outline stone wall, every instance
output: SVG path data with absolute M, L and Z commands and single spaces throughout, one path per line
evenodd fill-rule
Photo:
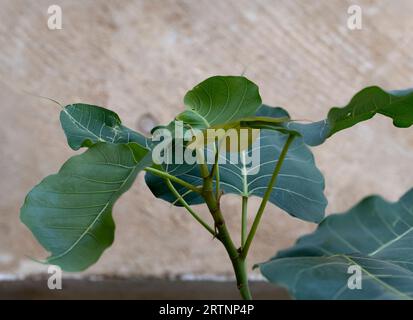
M 0 0 L 0 174 L 0 273 L 19 276 L 45 271 L 45 267 L 29 260 L 28 256 L 39 258 L 46 255 L 27 229 L 19 221 L 19 209 L 27 192 L 46 175 L 54 173 L 73 152 L 67 146 L 58 119 L 59 107 L 37 95 L 53 98 L 62 103 L 85 102 L 109 107 L 119 114 L 126 125 L 146 132 L 155 124 L 167 122 L 183 108 L 182 98 L 185 92 L 203 79 L 216 74 L 244 74 L 259 85 L 265 103 L 286 107 L 295 119 L 316 120 L 324 118 L 330 106 L 346 104 L 352 95 L 364 86 L 377 84 L 389 89 L 413 87 L 412 1 L 356 1 L 363 8 L 363 29 L 352 31 L 347 28 L 347 9 L 354 1 L 328 0 L 318 1 L 222 0 L 174 1 L 170 0 L 120 1 L 75 0 L 59 1 Z M 133 276 L 157 276 L 199 274 L 225 275 L 231 272 L 229 262 L 222 247 L 205 232 L 182 210 L 154 198 L 147 189 L 141 176 L 130 192 L 121 198 L 114 210 L 117 227 L 115 243 L 86 274 Z M 413 185 L 413 130 L 396 130 L 388 119 L 378 116 L 373 120 L 338 134 L 314 151 L 318 166 L 326 176 L 326 194 L 329 200 L 328 213 L 344 211 L 365 195 L 377 193 L 395 200 Z M 266 259 L 280 249 L 291 245 L 298 236 L 312 230 L 314 226 L 290 217 L 271 205 L 264 217 L 251 253 L 251 264 Z M 240 200 L 227 195 L 224 206 L 225 214 L 232 231 L 239 231 L 240 215 Z M 52 31 L 47 28 L 47 7 L 54 2 L 63 8 L 63 29 Z M 258 200 L 251 201 L 251 210 L 257 207 Z

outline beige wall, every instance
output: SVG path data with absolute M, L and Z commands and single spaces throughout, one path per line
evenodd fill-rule
M 136 129 L 149 129 L 152 120 L 156 123 L 166 123 L 182 108 L 182 99 L 185 92 L 206 77 L 217 74 L 244 74 L 260 86 L 261 95 L 266 103 L 283 106 L 297 119 L 320 120 L 332 105 L 344 105 L 353 94 L 364 86 L 377 84 L 389 89 L 413 87 L 412 26 L 413 1 L 357 1 L 363 8 L 363 30 L 351 31 L 346 27 L 347 7 L 354 1 L 253 1 L 243 0 L 175 1 L 165 0 L 131 1 L 76 0 L 58 1 L 0 0 L 0 173 L 0 273 L 22 275 L 33 272 L 44 272 L 45 268 L 31 261 L 25 256 L 44 257 L 45 253 L 19 221 L 19 207 L 30 188 L 45 176 L 56 171 L 72 152 L 66 145 L 64 136 L 59 126 L 57 105 L 32 95 L 48 96 L 64 103 L 81 101 L 109 107 L 119 114 L 126 125 Z M 153 198 L 140 178 L 130 192 L 117 203 L 114 214 L 117 226 L 115 243 L 87 273 L 127 275 L 227 274 L 231 269 L 222 247 L 182 211 Z M 326 194 L 329 200 L 328 213 L 343 211 L 367 194 L 378 193 L 395 200 L 413 185 L 413 129 L 396 130 L 388 119 L 378 117 L 371 121 L 339 134 L 320 147 L 314 149 L 318 165 L 326 177 Z M 293 219 L 271 205 L 266 213 L 252 249 L 251 263 L 262 261 L 281 248 L 291 245 L 298 236 L 313 229 L 312 225 Z M 226 197 L 224 206 L 226 218 L 234 232 L 239 230 L 240 204 L 236 197 Z M 63 30 L 51 31 L 47 29 L 47 7 L 52 3 L 60 4 L 63 10 Z M 250 207 L 258 206 L 254 200 Z

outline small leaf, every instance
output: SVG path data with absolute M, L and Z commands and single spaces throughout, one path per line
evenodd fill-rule
M 122 125 L 120 119 L 116 113 L 107 109 L 93 105 L 83 104 L 72 104 L 67 106 L 61 111 L 60 118 L 62 127 L 67 137 L 68 143 L 72 149 L 77 150 L 83 147 L 89 147 L 98 142 L 107 142 L 116 144 L 134 142 L 144 147 L 147 147 L 147 142 L 144 136 Z
M 397 202 L 391 203 L 378 196 L 371 196 L 366 198 L 344 214 L 332 215 L 324 219 L 315 232 L 299 239 L 295 245 L 289 249 L 279 252 L 273 259 L 259 265 L 262 273 L 269 281 L 288 288 L 291 294 L 299 299 L 413 299 L 413 188 Z M 351 275 L 348 271 L 350 266 L 358 266 L 362 274 L 361 282 L 362 290 L 350 289 L 347 284 Z
M 146 167 L 151 165 L 151 155 L 148 150 L 134 143 L 116 145 L 105 143 L 97 143 L 84 153 L 70 158 L 62 167 L 59 173 L 47 177 L 28 194 L 21 210 L 21 220 L 33 233 L 42 246 L 52 254 L 45 262 L 58 265 L 65 271 L 82 271 L 97 261 L 105 249 L 113 243 L 115 226 L 112 216 L 112 208 L 116 200 L 130 187 L 139 171 Z

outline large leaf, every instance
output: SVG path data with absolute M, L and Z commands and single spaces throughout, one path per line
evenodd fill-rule
M 327 119 L 312 123 L 307 123 L 289 122 L 285 127 L 291 130 L 300 132 L 304 139 L 305 143 L 312 146 L 321 145 L 327 138 L 340 131 L 349 128 L 378 114 L 386 116 L 392 119 L 393 123 L 396 127 L 405 128 L 410 127 L 413 123 L 413 89 L 397 91 L 386 91 L 376 86 L 372 86 L 364 89 L 357 93 L 345 107 L 333 107 L 328 114 Z
M 287 288 L 293 296 L 299 299 L 409 299 L 413 298 L 413 188 L 397 202 L 391 203 L 378 196 L 371 196 L 366 198 L 344 214 L 333 215 L 326 217 L 314 233 L 300 238 L 292 248 L 280 252 L 269 261 L 260 265 L 261 272 L 270 281 Z M 350 275 L 347 269 L 353 265 L 359 266 L 362 273 L 362 289 L 349 289 L 347 285 Z
M 62 167 L 59 173 L 47 177 L 28 194 L 21 210 L 21 220 L 33 233 L 42 246 L 52 254 L 45 262 L 57 265 L 68 271 L 81 271 L 96 262 L 106 248 L 112 244 L 114 237 L 114 224 L 112 216 L 112 208 L 116 200 L 131 186 L 138 172 L 147 166 L 151 165 L 151 156 L 148 151 L 135 143 L 123 144 L 118 145 L 105 143 L 97 143 L 84 153 L 70 158 Z
M 313 155 L 300 138 L 296 138 L 288 152 L 269 201 L 283 209 L 293 216 L 309 221 L 318 222 L 323 218 L 327 202 L 323 194 L 324 186 L 324 178 L 315 165 Z M 231 193 L 248 196 L 263 196 L 284 144 L 288 136 L 277 131 L 267 130 L 261 130 L 260 138 L 244 153 L 235 154 L 225 153 L 225 162 L 219 165 L 221 189 L 226 193 Z M 178 205 L 174 196 L 169 190 L 162 179 L 147 172 L 145 178 L 147 184 L 155 196 Z M 183 173 L 177 176 L 190 183 L 197 185 L 202 185 L 202 180 L 198 166 L 192 166 L 186 165 L 186 171 L 179 167 Z M 179 192 L 184 195 L 185 200 L 191 204 L 198 204 L 204 201 L 198 194 L 190 193 L 183 187 L 175 185 Z M 258 151 L 260 161 L 252 167 L 243 165 L 241 160 L 243 156 L 251 157 L 253 149 Z M 254 168 L 259 171 L 254 173 Z
M 184 98 L 184 103 L 187 110 L 178 115 L 177 120 L 180 120 L 190 125 L 194 128 L 201 129 L 228 123 L 246 117 L 254 116 L 261 104 L 261 99 L 257 86 L 245 77 L 235 76 L 215 76 L 207 79 L 200 83 L 187 93 Z
M 245 77 L 235 76 L 216 76 L 207 79 L 196 86 L 186 94 L 184 101 L 187 110 L 178 115 L 174 121 L 181 121 L 185 124 L 186 130 L 191 129 L 197 129 L 203 131 L 203 139 L 198 139 L 201 143 L 207 145 L 215 142 L 215 137 L 209 138 L 206 134 L 205 130 L 209 128 L 218 129 L 224 129 L 221 139 L 229 129 L 235 129 L 239 132 L 240 128 L 249 128 L 277 130 L 285 133 L 298 134 L 298 132 L 288 129 L 285 124 L 289 119 L 288 117 L 262 116 L 257 116 L 256 113 L 261 105 L 261 99 L 257 86 Z M 173 127 L 172 123 L 165 127 Z
M 135 142 L 142 146 L 147 146 L 146 138 L 142 135 L 122 125 L 119 116 L 114 112 L 104 108 L 92 105 L 84 104 L 72 104 L 67 106 L 61 111 L 60 120 L 68 141 L 69 146 L 73 149 L 77 150 L 82 147 L 89 147 L 95 143 L 100 142 L 107 142 L 116 144 L 123 143 Z

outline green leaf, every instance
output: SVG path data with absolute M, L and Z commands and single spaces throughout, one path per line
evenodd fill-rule
M 312 146 L 316 146 L 321 144 L 328 138 L 340 131 L 352 127 L 360 122 L 368 120 L 378 114 L 386 116 L 392 119 L 395 126 L 401 128 L 405 128 L 410 127 L 413 123 L 413 89 L 387 92 L 376 86 L 372 86 L 364 89 L 357 93 L 345 107 L 333 107 L 328 114 L 327 119 L 312 123 L 300 123 L 292 121 L 286 124 L 286 128 L 294 131 L 298 131 L 303 137 L 305 143 Z
M 255 115 L 256 112 L 261 105 L 261 99 L 257 86 L 245 77 L 235 76 L 215 76 L 205 80 L 196 86 L 185 95 L 184 102 L 187 110 L 177 116 L 176 120 L 180 120 L 194 128 L 201 129 L 205 129 L 210 127 L 235 121 L 235 120 Z
M 116 200 L 131 186 L 139 171 L 146 167 L 151 165 L 151 156 L 148 150 L 134 143 L 116 145 L 105 143 L 97 143 L 84 153 L 70 158 L 62 167 L 59 173 L 47 177 L 28 194 L 21 210 L 21 220 L 32 232 L 41 245 L 52 254 L 46 262 L 51 264 L 58 265 L 65 271 L 82 271 L 97 261 L 105 249 L 113 243 L 115 226 L 112 216 L 112 208 Z
M 323 218 L 327 202 L 323 193 L 324 187 L 324 178 L 315 165 L 313 155 L 300 138 L 296 138 L 288 152 L 269 201 L 278 206 L 293 216 L 309 221 L 318 222 Z M 219 164 L 221 188 L 225 193 L 231 193 L 241 195 L 262 197 L 264 193 L 276 164 L 282 148 L 288 136 L 277 131 L 267 130 L 261 130 L 260 138 L 246 151 L 240 153 L 225 153 L 225 163 Z M 172 203 L 176 203 L 176 199 L 166 186 L 162 179 L 147 172 L 145 178 L 147 184 L 155 196 Z M 198 166 L 190 166 L 184 164 L 185 170 L 180 169 L 183 174 L 177 175 L 179 178 L 195 185 L 202 185 L 202 180 Z M 203 203 L 202 197 L 190 192 L 183 187 L 173 184 L 189 204 L 196 204 Z M 254 167 L 242 165 L 241 157 L 252 155 L 252 150 L 258 148 L 260 162 Z M 252 174 L 254 168 L 258 169 L 258 173 Z M 231 157 L 235 157 L 235 161 L 231 162 Z
M 244 149 L 252 143 L 255 139 L 254 131 L 250 129 L 269 129 L 291 134 L 298 135 L 298 132 L 290 130 L 283 124 L 290 118 L 286 117 L 277 118 L 273 115 L 270 117 L 256 116 L 255 114 L 261 105 L 261 99 L 256 85 L 244 77 L 230 76 L 216 76 L 207 79 L 196 86 L 186 94 L 184 100 L 187 110 L 181 113 L 169 124 L 155 127 L 152 131 L 152 135 L 157 135 L 157 130 L 168 129 L 172 134 L 172 145 L 181 145 L 186 148 L 189 144 L 191 149 L 204 147 L 215 143 L 216 139 L 223 140 L 228 129 L 235 129 L 239 135 L 241 127 L 250 130 L 248 136 L 248 141 L 244 141 L 239 145 L 240 149 Z M 175 137 L 175 129 L 178 123 L 182 128 L 182 136 L 179 138 Z M 214 129 L 224 129 L 215 131 L 219 136 L 211 136 L 205 133 L 209 128 Z M 156 142 L 151 144 L 151 148 L 155 146 Z M 182 167 L 184 166 L 174 166 L 174 168 Z M 181 137 L 186 137 L 184 142 Z M 190 136 L 187 136 L 189 130 Z M 186 166 L 185 170 L 190 167 Z
M 67 138 L 69 146 L 73 149 L 77 150 L 82 147 L 89 147 L 98 142 L 107 142 L 116 144 L 134 142 L 142 146 L 147 147 L 147 142 L 144 136 L 122 125 L 119 116 L 114 112 L 104 108 L 92 105 L 84 104 L 72 104 L 67 106 L 61 111 L 60 118 L 61 124 Z
M 391 203 L 378 196 L 371 196 L 366 198 L 344 214 L 332 215 L 325 218 L 314 233 L 300 238 L 294 246 L 289 249 L 279 252 L 273 259 L 259 265 L 262 273 L 269 281 L 288 288 L 291 294 L 299 299 L 413 299 L 413 188 L 397 202 Z M 350 290 L 348 286 L 349 277 L 348 268 L 354 265 L 359 266 L 362 273 L 362 288 Z

